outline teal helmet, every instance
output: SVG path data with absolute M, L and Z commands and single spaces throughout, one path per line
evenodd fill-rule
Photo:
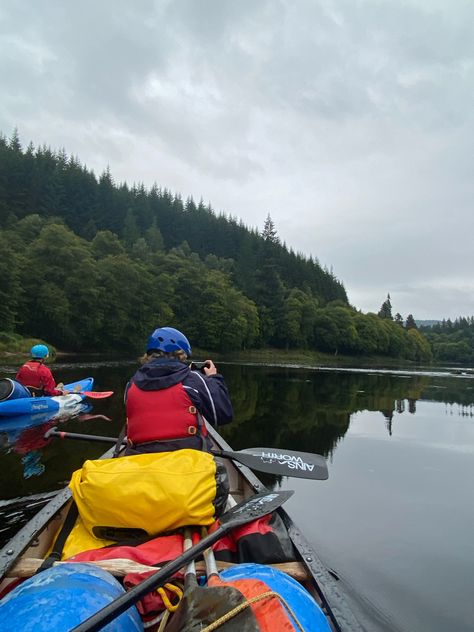
M 30 352 L 33 359 L 44 359 L 48 357 L 49 355 L 49 350 L 47 346 L 42 344 L 37 344 L 32 347 Z
M 146 353 L 156 350 L 161 351 L 166 353 L 170 353 L 181 350 L 185 352 L 187 356 L 191 356 L 191 347 L 189 342 L 182 332 L 170 327 L 161 327 L 163 328 L 158 328 L 148 337 Z

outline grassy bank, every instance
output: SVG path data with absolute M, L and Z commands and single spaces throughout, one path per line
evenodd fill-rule
M 308 350 L 289 350 L 266 348 L 235 352 L 231 352 L 227 354 L 218 354 L 197 349 L 193 350 L 193 357 L 200 360 L 210 358 L 216 361 L 224 361 L 241 363 L 281 364 L 285 365 L 343 367 L 400 367 L 414 366 L 415 363 L 404 360 L 382 356 L 349 356 L 329 354 Z
M 24 362 L 25 358 L 29 356 L 31 347 L 37 344 L 46 344 L 49 349 L 51 358 L 56 355 L 56 351 L 55 347 L 42 340 L 34 338 L 25 338 L 17 334 L 5 332 L 0 332 L 0 357 L 5 359 L 14 360 L 18 359 L 19 362 Z

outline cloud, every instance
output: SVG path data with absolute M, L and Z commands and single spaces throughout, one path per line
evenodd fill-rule
M 400 290 L 400 311 L 424 318 L 474 313 L 474 298 L 469 298 L 465 282 L 474 260 L 469 240 L 473 227 L 471 204 L 473 197 L 471 143 L 473 132 L 474 4 L 462 0 L 449 4 L 435 0 L 392 3 L 319 0 L 206 1 L 145 1 L 132 5 L 123 0 L 69 4 L 54 0 L 41 4 L 6 0 L 0 9 L 0 70 L 2 77 L 0 129 L 9 134 L 16 125 L 23 139 L 64 148 L 99 172 L 109 165 L 116 179 L 160 185 L 210 202 L 215 209 L 242 218 L 249 226 L 261 226 L 270 211 L 282 239 L 294 249 L 315 256 L 344 282 L 352 303 L 364 310 L 377 310 L 387 292 Z M 443 285 L 450 300 L 446 301 L 437 289 Z

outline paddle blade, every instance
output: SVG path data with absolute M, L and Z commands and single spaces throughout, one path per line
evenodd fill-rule
M 264 472 L 285 476 L 302 478 L 316 480 L 326 480 L 328 477 L 328 470 L 326 461 L 323 456 L 310 453 L 274 448 L 249 448 L 238 452 L 239 457 L 235 459 L 251 468 Z M 252 457 L 245 461 L 245 455 Z
M 226 616 L 235 608 L 242 607 L 247 601 L 237 588 L 227 586 L 211 587 L 205 587 L 195 586 L 186 591 L 177 611 L 170 622 L 166 627 L 166 632 L 200 632 L 203 628 L 213 624 L 219 619 L 225 620 L 218 628 L 224 632 L 258 632 L 260 628 L 251 608 L 244 608 L 235 616 L 231 618 Z
M 114 391 L 105 391 L 101 392 L 97 391 L 71 391 L 66 393 L 67 394 L 73 394 L 84 395 L 90 398 L 96 399 L 100 399 L 109 397 L 113 395 Z
M 226 512 L 219 518 L 220 526 L 228 531 L 232 528 L 245 524 L 251 521 L 256 520 L 272 512 L 278 508 L 295 493 L 291 490 L 282 491 L 264 492 L 255 495 L 248 499 L 236 505 Z

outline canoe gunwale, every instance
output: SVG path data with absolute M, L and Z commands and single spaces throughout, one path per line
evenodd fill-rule
M 56 496 L 45 505 L 0 551 L 0 582 L 5 579 L 10 569 L 38 536 L 40 533 L 64 507 L 71 497 L 71 492 L 68 487 L 58 492 Z
M 71 490 L 67 486 L 61 490 L 32 518 L 23 527 L 0 551 L 0 583 L 8 576 L 8 572 L 21 556 L 61 510 L 65 507 L 71 498 Z M 112 448 L 99 458 L 108 458 L 112 456 L 113 448 Z

